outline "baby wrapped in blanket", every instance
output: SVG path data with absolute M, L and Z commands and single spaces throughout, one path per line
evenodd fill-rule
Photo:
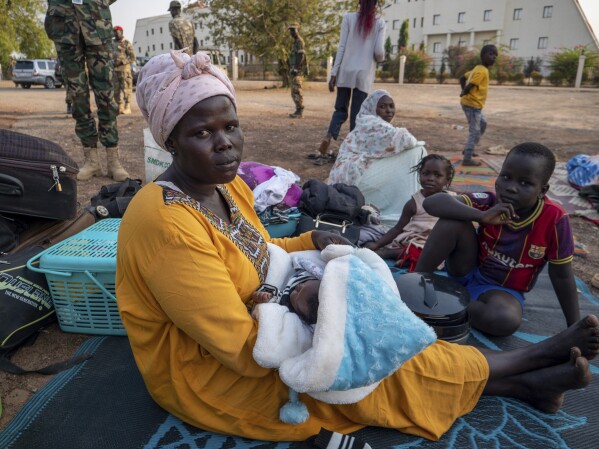
M 297 400 L 296 392 L 305 393 L 321 401 L 331 403 L 353 403 L 359 401 L 375 389 L 381 381 L 399 368 L 402 364 L 434 342 L 436 337 L 432 328 L 415 316 L 401 300 L 396 284 L 386 263 L 371 250 L 342 245 L 330 245 L 322 251 L 303 251 L 289 254 L 279 248 L 269 244 L 270 265 L 266 283 L 283 290 L 297 269 L 303 270 L 320 279 L 318 294 L 319 303 L 316 324 L 309 326 L 287 307 L 276 302 L 257 304 L 252 313 L 259 323 L 257 341 L 252 355 L 259 365 L 269 368 L 278 368 L 280 377 L 290 388 L 290 402 L 281 410 L 280 417 L 283 422 L 298 423 L 307 420 L 308 412 Z

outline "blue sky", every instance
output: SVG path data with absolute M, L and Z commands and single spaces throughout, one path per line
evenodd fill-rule
M 122 26 L 124 29 L 124 34 L 127 39 L 133 41 L 134 32 L 137 19 L 166 14 L 170 0 L 118 0 L 110 7 L 113 19 L 113 24 Z M 595 33 L 599 38 L 599 0 L 579 0 L 579 1 Z

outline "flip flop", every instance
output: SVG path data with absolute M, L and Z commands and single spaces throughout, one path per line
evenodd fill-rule
M 320 153 L 310 153 L 306 155 L 306 158 L 315 160 L 316 159 L 317 159 L 322 156 L 321 155 Z
M 320 166 L 324 165 L 328 163 L 334 163 L 336 159 L 336 155 L 332 154 L 324 156 L 318 158 L 314 160 L 313 164 L 319 166 Z

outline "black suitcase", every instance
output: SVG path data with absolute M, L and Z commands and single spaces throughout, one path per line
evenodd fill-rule
M 75 161 L 69 157 L 59 145 L 50 141 L 0 128 L 0 212 L 19 214 L 23 215 L 61 220 L 73 219 L 77 214 L 77 183 L 76 176 L 79 170 Z

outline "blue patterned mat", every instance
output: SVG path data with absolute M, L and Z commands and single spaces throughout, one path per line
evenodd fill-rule
M 207 432 L 187 425 L 160 409 L 150 398 L 134 363 L 127 340 L 123 337 L 96 337 L 85 342 L 78 352 L 94 352 L 94 357 L 80 365 L 62 373 L 37 392 L 0 435 L 0 449 L 77 449 L 132 448 L 155 449 L 159 448 L 184 449 L 276 449 L 299 448 L 299 443 L 275 443 L 250 440 Z M 440 441 L 432 442 L 387 429 L 367 428 L 355 433 L 370 444 L 372 448 L 475 449 L 489 448 L 548 449 L 589 449 L 599 447 L 599 365 L 596 359 L 592 365 L 593 381 L 587 389 L 568 393 L 564 406 L 557 414 L 543 414 L 518 401 L 502 398 L 483 398 L 472 413 L 458 420 Z M 527 306 L 522 327 L 514 336 L 502 339 L 489 339 L 475 331 L 468 342 L 480 347 L 505 350 L 536 342 L 556 332 L 566 325 L 547 275 L 543 273 L 533 293 L 527 296 Z M 591 294 L 584 283 L 578 281 L 582 314 L 599 314 L 599 300 Z

